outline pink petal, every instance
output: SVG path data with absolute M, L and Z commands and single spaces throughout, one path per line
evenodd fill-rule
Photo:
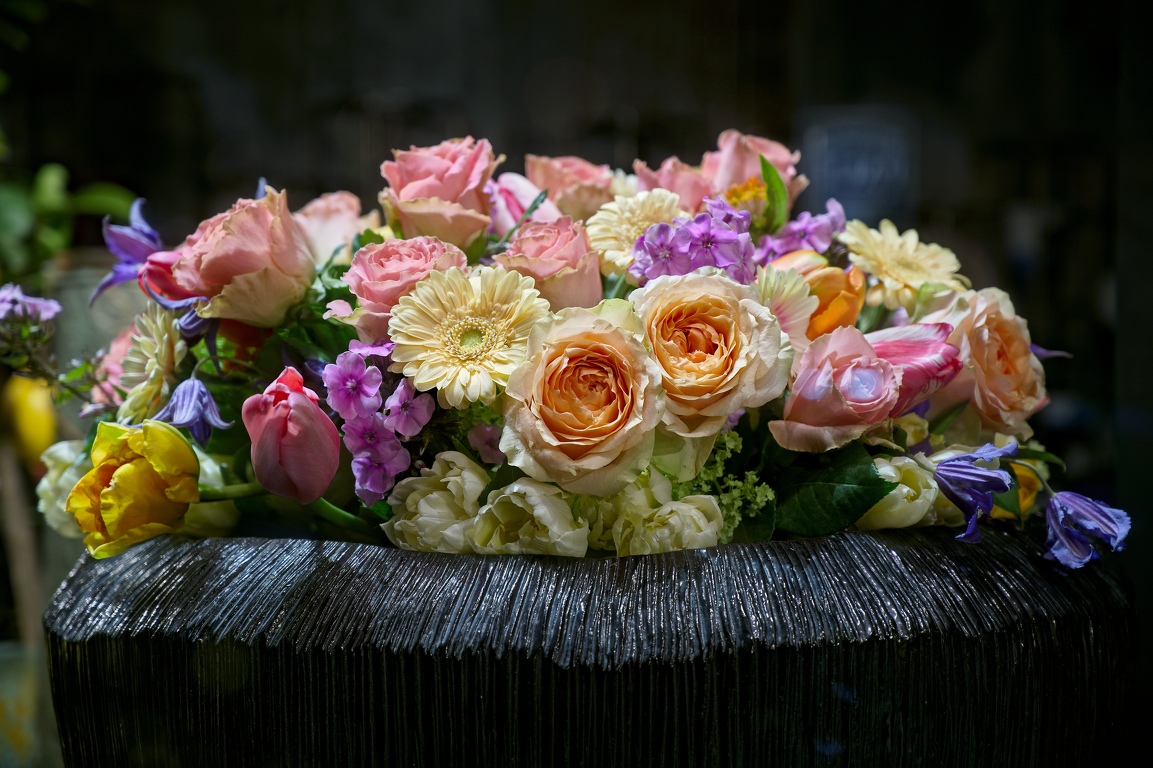
M 899 416 L 926 399 L 951 381 L 962 370 L 963 364 L 959 357 L 959 348 L 946 341 L 953 328 L 948 323 L 914 324 L 884 329 L 867 334 L 866 338 L 878 356 L 888 361 L 902 371 L 902 384 L 897 402 L 890 414 Z

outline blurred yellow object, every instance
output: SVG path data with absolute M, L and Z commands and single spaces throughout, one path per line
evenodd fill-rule
M 37 477 L 44 473 L 44 468 L 40 461 L 40 455 L 56 441 L 57 417 L 53 401 L 51 385 L 45 380 L 16 375 L 11 375 L 0 393 L 0 410 L 4 422 L 11 425 L 9 430 L 13 438 L 18 456 L 30 473 Z

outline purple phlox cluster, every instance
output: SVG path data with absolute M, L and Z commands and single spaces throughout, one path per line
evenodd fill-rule
M 229 429 L 234 423 L 224 421 L 213 398 L 205 384 L 196 378 L 190 378 L 180 383 L 175 389 L 167 404 L 153 418 L 179 428 L 186 428 L 201 447 L 206 447 L 213 429 Z
M 103 234 L 106 246 L 111 253 L 119 260 L 113 267 L 111 272 L 98 284 L 89 300 L 90 305 L 106 290 L 113 285 L 137 279 L 149 256 L 164 249 L 158 234 L 145 220 L 141 211 L 144 200 L 138 197 L 131 206 L 128 226 L 111 224 L 109 216 L 103 219 Z
M 0 321 L 6 320 L 10 317 L 37 322 L 49 321 L 61 311 L 61 305 L 55 300 L 25 295 L 21 288 L 16 283 L 8 283 L 0 287 Z
M 382 401 L 380 390 L 382 375 L 378 368 L 366 365 L 365 358 L 357 352 L 347 351 L 338 356 L 335 364 L 329 364 L 324 368 L 323 381 L 327 391 L 327 403 L 345 421 L 371 416 L 381 407 Z
M 692 218 L 677 218 L 671 223 L 658 223 L 649 227 L 634 246 L 634 260 L 629 269 L 629 275 L 642 285 L 650 279 L 667 275 L 683 275 L 705 267 L 718 267 L 741 284 L 750 284 L 755 277 L 754 247 L 748 230 L 751 218 L 748 212 L 736 211 L 724 200 L 706 200 L 707 211 Z
M 475 450 L 482 461 L 492 465 L 499 465 L 505 463 L 506 457 L 499 448 L 499 442 L 502 430 L 498 426 L 487 424 L 476 424 L 468 431 L 467 438 L 469 445 Z
M 380 412 L 346 422 L 343 429 L 345 445 L 353 455 L 352 468 L 355 480 L 355 494 L 365 503 L 371 505 L 379 502 L 395 483 L 395 476 L 409 468 L 411 457 L 395 434 L 386 424 L 386 416 Z
M 1122 550 L 1131 525 L 1130 517 L 1124 512 L 1074 492 L 1063 491 L 1053 495 L 1046 508 L 1046 521 L 1049 528 L 1045 558 L 1057 561 L 1069 568 L 1079 568 L 1098 556 L 1088 536 L 1102 539 L 1115 551 Z
M 815 216 L 808 212 L 802 212 L 794 220 L 787 223 L 776 234 L 763 236 L 757 251 L 757 263 L 762 265 L 788 253 L 799 250 L 810 250 L 821 254 L 828 250 L 837 234 L 844 231 L 846 223 L 844 209 L 836 199 L 830 198 L 826 203 L 826 213 Z
M 397 433 L 405 437 L 412 437 L 420 433 L 431 417 L 435 407 L 434 399 L 427 393 L 418 395 L 410 379 L 406 377 L 401 379 L 395 390 L 385 403 L 386 414 L 385 425 Z
M 1017 443 L 1010 443 L 1000 449 L 990 443 L 970 453 L 944 459 L 935 466 L 935 479 L 941 492 L 963 512 L 967 524 L 965 532 L 957 536 L 958 540 L 976 544 L 982 539 L 978 526 L 979 517 L 988 514 L 994 505 L 994 494 L 1008 491 L 1014 485 L 1008 471 L 980 466 L 976 462 L 991 462 L 1002 457 L 1015 456 L 1018 450 Z

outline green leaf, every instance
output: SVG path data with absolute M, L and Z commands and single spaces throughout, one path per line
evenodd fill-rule
M 67 169 L 58 163 L 47 163 L 40 168 L 33 179 L 31 194 L 31 203 L 35 211 L 47 213 L 62 213 L 69 210 L 69 203 L 67 187 L 69 176 Z
M 23 188 L 15 184 L 4 183 L 0 185 L 0 237 L 21 240 L 27 237 L 32 230 L 35 219 L 31 203 L 27 193 Z
M 132 204 L 136 196 L 129 190 L 119 185 L 105 182 L 99 182 L 87 185 L 75 193 L 72 198 L 72 209 L 75 213 L 101 216 L 108 215 L 118 220 L 127 220 Z
M 1016 474 L 1011 465 L 1007 464 L 1002 468 L 1012 477 L 1012 485 L 1008 491 L 993 494 L 993 497 L 995 505 L 1011 513 L 1018 519 L 1022 518 L 1018 488 L 1018 482 Z
M 819 536 L 831 534 L 848 527 L 897 486 L 882 479 L 877 473 L 871 455 L 859 444 L 853 443 L 829 458 L 823 456 L 812 466 L 803 469 L 798 467 L 776 484 L 778 502 L 776 527 L 803 536 Z
M 384 242 L 384 237 L 379 233 L 371 229 L 365 229 L 354 237 L 351 248 L 354 252 L 371 243 L 380 244 Z
M 968 407 L 969 401 L 967 400 L 940 414 L 929 422 L 929 430 L 931 434 L 939 435 L 944 433 Z
M 382 521 L 386 522 L 394 515 L 391 506 L 383 499 L 371 506 L 366 506 L 367 510 Z
M 755 516 L 746 515 L 742 517 L 733 534 L 731 541 L 735 543 L 742 543 L 764 541 L 770 540 L 776 528 L 778 506 L 774 501 L 770 500 Z
M 863 333 L 867 333 L 873 330 L 879 326 L 887 315 L 888 312 L 883 303 L 876 306 L 865 305 L 860 312 L 855 326 Z
M 766 186 L 766 209 L 764 214 L 767 224 L 767 231 L 771 234 L 776 234 L 784 225 L 788 219 L 789 205 L 787 189 L 777 170 L 764 156 L 760 156 L 762 177 Z
M 1041 450 L 1019 447 L 1017 454 L 1016 459 L 1036 460 L 1041 461 L 1059 466 L 1063 471 L 1067 469 L 1063 460 L 1054 454 Z
M 487 503 L 488 496 L 492 491 L 499 490 L 514 482 L 519 479 L 527 476 L 521 469 L 510 464 L 505 463 L 499 467 L 497 471 L 481 493 L 480 500 L 482 504 Z M 465 453 L 471 456 L 471 451 Z

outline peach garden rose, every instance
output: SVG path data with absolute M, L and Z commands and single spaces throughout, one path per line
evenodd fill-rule
M 626 300 L 605 301 L 595 309 L 568 308 L 534 326 L 527 343 L 530 356 L 510 377 L 505 393 L 504 428 L 499 446 L 510 462 L 538 481 L 553 482 L 569 492 L 607 497 L 621 490 L 645 471 L 652 457 L 656 427 L 665 411 L 660 368 L 642 343 L 640 322 Z

